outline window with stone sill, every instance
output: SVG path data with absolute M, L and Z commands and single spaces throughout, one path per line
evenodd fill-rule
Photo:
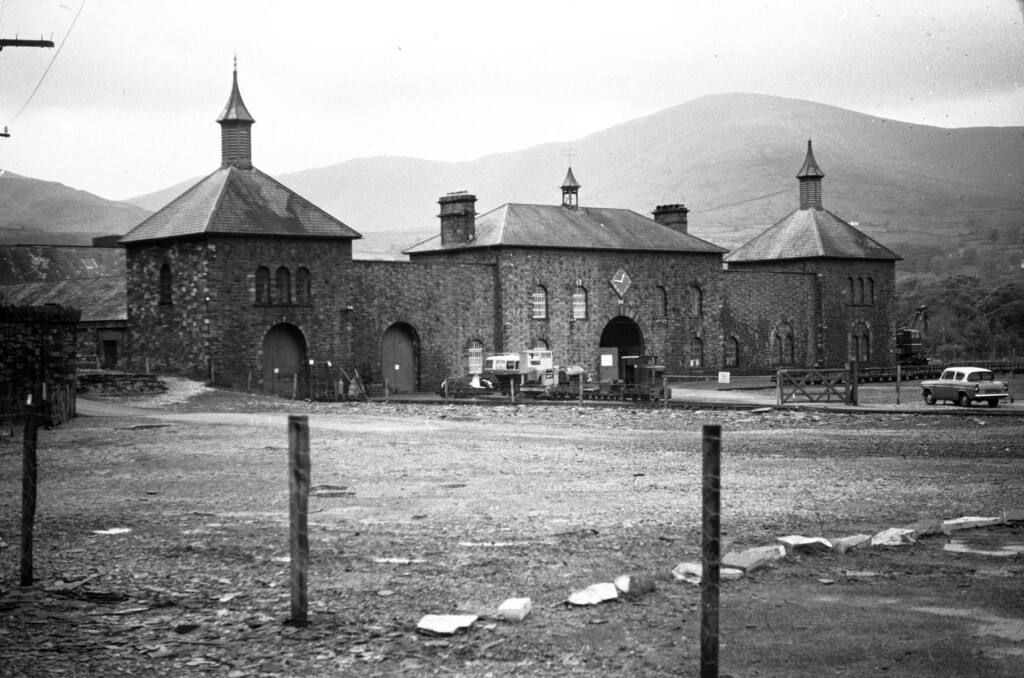
M 288 268 L 283 266 L 278 268 L 275 274 L 275 305 L 291 305 L 291 276 Z
M 733 337 L 728 337 L 725 342 L 724 351 L 724 366 L 729 367 L 735 367 L 739 366 L 739 343 L 737 338 Z
M 531 317 L 534 319 L 547 319 L 547 292 L 544 287 L 538 285 L 532 295 L 531 300 Z
M 158 288 L 158 303 L 161 305 L 172 305 L 172 273 L 169 264 L 165 262 L 160 269 Z
M 305 267 L 301 267 L 296 271 L 295 282 L 295 304 L 303 306 L 307 306 L 311 304 L 311 278 L 309 270 Z
M 271 293 L 270 272 L 268 268 L 261 266 L 256 269 L 255 276 L 255 305 L 260 306 L 265 306 L 271 304 Z
M 690 289 L 690 315 L 695 316 L 703 316 L 703 294 L 701 288 L 695 284 Z
M 583 320 L 588 317 L 587 290 L 581 286 L 577 286 L 573 294 L 572 301 L 572 316 L 573 320 Z
M 484 350 L 483 343 L 478 340 L 473 340 L 467 350 L 468 370 L 468 374 L 480 374 L 483 372 L 484 360 Z
M 659 318 L 664 318 L 668 316 L 667 291 L 665 287 L 659 286 L 655 288 L 654 299 L 654 317 Z

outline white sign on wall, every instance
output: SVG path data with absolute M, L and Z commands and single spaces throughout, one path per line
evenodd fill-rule
M 721 371 L 718 374 L 718 383 L 726 384 L 730 384 L 730 378 L 731 376 L 729 372 Z
M 610 354 L 601 354 L 601 367 L 614 367 L 614 356 Z

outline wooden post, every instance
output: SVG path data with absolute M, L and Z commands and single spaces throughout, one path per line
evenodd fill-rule
M 701 657 L 700 678 L 717 678 L 719 660 L 719 598 L 720 576 L 720 491 L 721 425 L 704 425 L 702 433 L 703 471 L 702 568 L 701 591 Z
M 446 405 L 449 401 L 449 382 L 450 378 L 446 378 L 444 382 L 444 397 Z
M 307 591 L 309 551 L 307 520 L 310 479 L 309 431 L 308 416 L 302 415 L 290 415 L 288 419 L 289 451 L 290 529 L 291 612 L 290 622 L 297 625 L 306 625 L 308 608 Z
M 39 406 L 32 403 L 31 395 L 25 411 L 23 455 L 22 521 L 21 530 L 21 561 L 20 586 L 31 586 L 33 582 L 33 536 L 37 494 L 37 442 L 39 418 Z
M 249 370 L 248 374 L 247 383 L 247 391 L 248 393 L 251 389 L 252 374 L 252 370 Z
M 777 402 L 778 406 L 783 404 L 783 371 L 781 368 L 777 370 L 776 377 L 776 382 Z
M 896 372 L 896 404 L 899 405 L 900 403 L 901 373 L 901 364 L 897 361 Z
M 579 377 L 579 383 L 580 387 L 579 392 L 579 403 L 582 407 L 584 399 L 584 383 L 583 374 L 581 373 Z
M 292 399 L 295 400 L 297 399 L 297 387 L 298 375 L 297 373 L 293 375 L 293 388 Z
M 851 366 L 851 378 L 850 376 L 851 387 L 848 404 L 855 406 L 858 404 L 858 389 L 859 377 L 858 360 L 853 360 Z

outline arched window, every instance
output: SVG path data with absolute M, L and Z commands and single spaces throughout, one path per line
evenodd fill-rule
M 255 304 L 261 306 L 271 304 L 270 270 L 263 266 L 256 268 L 255 279 Z
M 304 267 L 300 267 L 296 272 L 295 281 L 295 304 L 305 306 L 311 304 L 311 277 L 308 269 Z
M 537 339 L 534 343 L 534 348 L 540 350 L 549 350 L 549 345 L 547 341 L 542 339 Z
M 849 276 L 847 283 L 847 304 L 855 304 L 855 283 L 853 278 Z
M 587 298 L 587 292 L 585 288 L 581 286 L 577 286 L 573 294 L 572 301 L 572 319 L 577 320 L 585 319 L 588 317 Z
M 786 323 L 781 323 L 773 333 L 771 349 L 772 363 L 776 365 L 795 364 L 795 355 L 794 336 L 791 327 Z
M 668 313 L 667 296 L 667 291 L 665 287 L 659 286 L 655 288 L 655 301 L 654 317 L 667 317 Z
M 690 344 L 690 367 L 702 367 L 704 363 L 703 346 L 703 341 L 698 337 L 692 337 Z
M 481 374 L 483 370 L 484 358 L 484 348 L 482 342 L 476 340 L 472 340 L 467 350 L 468 370 L 468 374 Z
M 871 345 L 870 334 L 867 326 L 863 323 L 858 323 L 851 331 L 849 335 L 849 360 L 857 360 L 861 362 L 869 362 L 871 358 Z
M 857 282 L 858 283 L 857 290 L 857 299 L 856 303 L 861 304 L 865 303 L 865 283 L 863 278 L 858 277 Z
M 278 305 L 291 305 L 291 278 L 289 269 L 282 266 L 277 269 L 275 276 L 276 299 L 275 300 Z
M 158 289 L 159 305 L 172 305 L 172 275 L 170 265 L 165 262 L 160 269 Z
M 873 279 L 870 277 L 866 279 L 867 291 L 867 295 L 866 302 L 873 305 L 875 302 L 875 292 Z
M 703 316 L 703 296 L 701 288 L 695 284 L 690 289 L 690 313 L 694 316 Z
M 739 343 L 737 338 L 733 337 L 729 337 L 725 340 L 724 351 L 724 365 L 727 367 L 737 367 L 739 364 Z
M 543 319 L 547 318 L 547 292 L 544 287 L 538 285 L 532 295 L 531 301 L 532 305 L 532 319 Z

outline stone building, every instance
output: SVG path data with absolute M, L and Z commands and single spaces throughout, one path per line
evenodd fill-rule
M 570 168 L 561 187 L 561 205 L 508 204 L 477 216 L 474 195 L 463 191 L 441 196 L 439 234 L 406 250 L 408 262 L 352 261 L 352 241 L 361 235 L 253 167 L 251 149 L 252 117 L 242 101 L 235 72 L 229 101 L 218 120 L 222 130 L 222 166 L 121 239 L 126 250 L 131 363 L 277 391 L 304 390 L 325 368 L 359 369 L 362 377 L 402 391 L 431 390 L 445 377 L 478 371 L 485 354 L 548 348 L 559 366 L 578 365 L 595 374 L 608 365 L 622 379 L 624 356 L 655 356 L 671 375 L 699 369 L 762 373 L 777 366 L 838 366 L 854 355 L 866 364 L 888 364 L 893 325 L 894 264 L 897 256 L 821 207 L 821 173 L 809 148 L 800 176 L 800 208 L 733 253 L 688 233 L 687 208 L 679 203 L 657 206 L 651 218 L 626 209 L 581 206 L 580 185 Z

